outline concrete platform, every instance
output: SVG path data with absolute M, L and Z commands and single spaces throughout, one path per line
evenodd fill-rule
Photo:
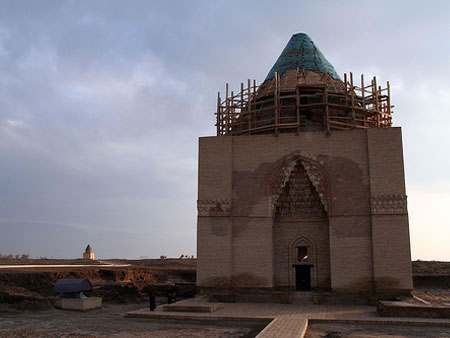
M 221 303 L 206 302 L 203 298 L 193 298 L 195 299 L 190 299 L 182 301 L 177 302 L 172 304 L 163 305 L 162 308 L 163 311 L 172 312 L 191 312 L 210 313 L 214 312 L 224 305 Z
M 402 318 L 378 317 L 375 306 L 343 305 L 320 305 L 309 303 L 283 304 L 251 303 L 224 303 L 214 312 L 182 312 L 178 311 L 172 312 L 163 309 L 164 306 L 158 307 L 156 311 L 150 312 L 148 308 L 127 313 L 126 316 L 158 319 L 191 320 L 241 320 L 246 321 L 271 319 L 270 324 L 257 336 L 258 338 L 277 337 L 304 337 L 310 320 L 325 321 L 335 321 L 347 323 L 364 323 L 433 326 L 441 326 L 450 327 L 450 319 Z M 182 304 L 187 307 L 191 304 L 199 307 L 204 300 L 194 299 L 185 300 Z

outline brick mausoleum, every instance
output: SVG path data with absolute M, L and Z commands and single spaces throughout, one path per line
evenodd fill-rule
M 311 292 L 317 300 L 364 300 L 408 294 L 412 289 L 412 281 L 408 218 L 406 200 L 401 128 L 392 127 L 389 83 L 383 89 L 374 77 L 365 84 L 363 75 L 359 80 L 360 86 L 355 84 L 351 73 L 342 80 L 320 51 L 306 34 L 294 34 L 263 83 L 259 86 L 249 80 L 237 93 L 229 92 L 227 84 L 225 98 L 217 97 L 217 136 L 199 138 L 198 237 L 197 285 L 201 293 L 210 294 L 217 299 L 241 301 L 289 301 L 296 291 Z

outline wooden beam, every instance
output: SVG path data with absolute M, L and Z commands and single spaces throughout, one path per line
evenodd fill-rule
M 355 96 L 353 82 L 353 75 L 351 71 L 350 74 L 350 81 L 351 93 L 350 91 L 351 98 L 352 116 L 352 120 L 356 119 L 355 118 Z
M 274 77 L 275 82 L 274 91 L 275 109 L 275 134 L 278 135 L 278 128 L 279 110 L 279 105 L 278 100 L 279 96 L 278 79 L 278 74 L 279 73 L 275 72 Z
M 241 113 L 243 112 L 244 102 L 244 84 L 241 82 L 240 104 L 241 109 Z
M 330 127 L 329 122 L 330 122 L 329 117 L 329 113 L 328 96 L 328 87 L 326 87 L 324 91 L 325 109 L 325 123 L 326 131 L 328 132 L 330 131 Z
M 220 124 L 221 120 L 220 111 L 221 100 L 220 95 L 220 91 L 218 92 L 217 105 L 217 114 L 216 118 L 217 128 L 217 136 L 220 136 Z
M 248 79 L 247 86 L 247 92 L 248 96 L 247 109 L 249 113 L 249 130 L 253 129 L 252 128 L 253 117 L 252 106 L 251 87 L 251 81 L 252 80 Z
M 375 105 L 374 109 L 378 112 L 380 112 L 379 98 L 379 94 L 377 88 L 377 83 L 375 75 L 373 78 L 373 93 L 375 101 Z M 376 121 L 377 127 L 380 127 L 381 123 L 379 113 L 377 116 L 377 123 Z
M 344 73 L 344 80 L 345 90 L 345 94 L 347 94 L 347 75 L 348 74 Z
M 226 83 L 226 94 L 225 117 L 225 134 L 227 134 L 229 130 L 229 122 L 230 104 L 228 94 L 229 96 L 229 85 L 230 84 Z
M 301 133 L 300 132 L 300 96 L 299 77 L 299 69 L 297 66 L 296 71 L 296 107 L 297 125 L 297 134 Z
M 231 99 L 230 106 L 229 123 L 229 132 L 233 131 L 232 130 L 232 126 L 234 114 L 235 111 L 234 106 L 234 91 L 231 91 Z
M 365 75 L 361 74 L 361 90 L 362 94 L 361 92 L 362 102 L 362 106 L 365 110 L 365 97 L 364 80 L 364 76 Z
M 390 93 L 390 84 L 388 80 L 387 82 L 387 110 L 389 114 L 391 114 L 391 110 Z

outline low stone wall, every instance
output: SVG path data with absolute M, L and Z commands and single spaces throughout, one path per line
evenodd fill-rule
M 404 302 L 381 301 L 377 303 L 377 312 L 379 316 L 384 317 L 409 317 L 432 318 L 450 318 L 450 306 L 436 305 L 425 305 L 412 304 Z

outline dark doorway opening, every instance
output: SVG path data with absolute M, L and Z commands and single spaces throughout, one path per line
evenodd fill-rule
M 309 265 L 295 265 L 296 274 L 296 290 L 299 291 L 311 291 L 311 266 Z

